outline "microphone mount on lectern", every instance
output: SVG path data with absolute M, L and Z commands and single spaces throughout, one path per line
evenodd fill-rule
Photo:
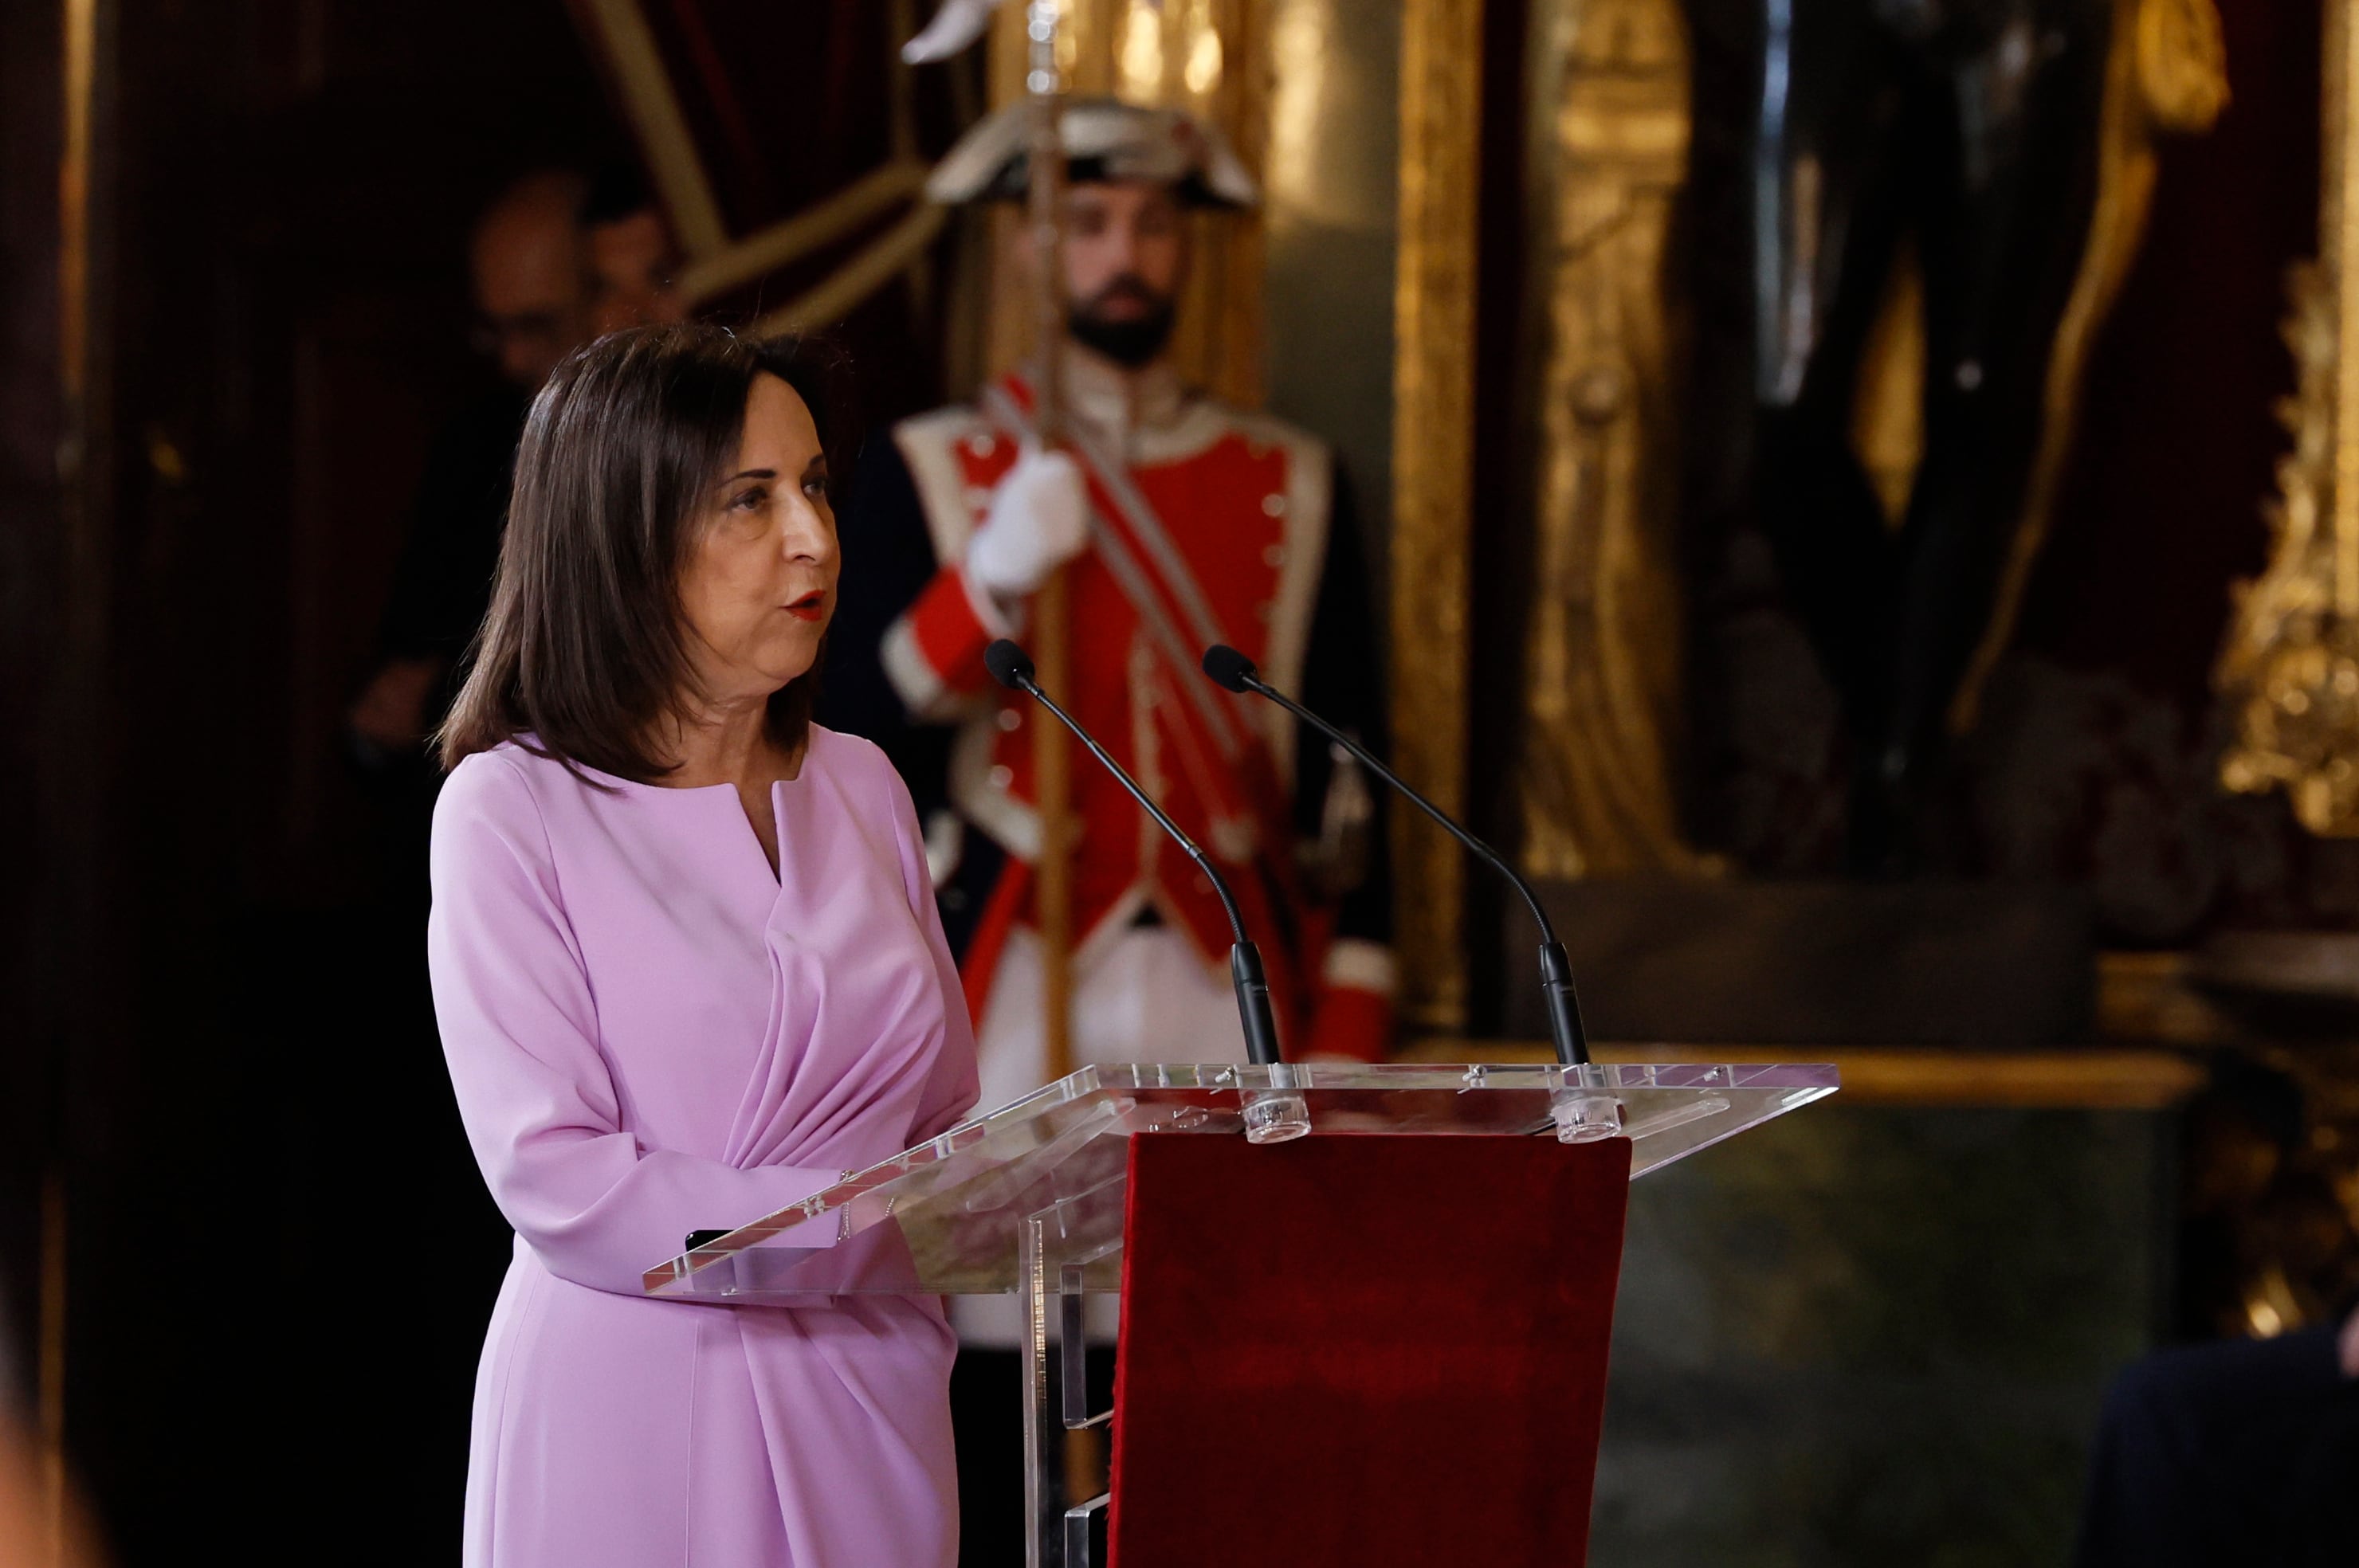
M 1291 1083 L 1292 1072 L 1282 1057 L 1262 958 L 1245 931 L 1241 911 L 1225 879 L 1204 852 L 1087 730 L 1039 687 L 1032 659 L 1014 642 L 1000 638 L 984 652 L 985 667 L 1001 686 L 1026 693 L 1065 726 L 1115 779 L 1201 871 L 1218 896 L 1233 933 L 1231 974 L 1250 1061 L 1272 1068 L 1273 1089 L 1245 1095 L 1247 1137 L 1255 1142 L 1279 1141 L 1310 1131 L 1307 1106 Z
M 1217 644 L 1206 650 L 1201 662 L 1206 676 L 1234 693 L 1260 695 L 1330 738 L 1509 881 L 1527 903 L 1540 933 L 1539 965 L 1553 1046 L 1562 1074 L 1561 1085 L 1551 1092 L 1550 1116 L 1561 1142 L 1584 1142 L 1620 1135 L 1625 1125 L 1624 1106 L 1609 1082 L 1609 1070 L 1592 1065 L 1579 1011 L 1569 959 L 1533 890 L 1506 860 L 1392 772 L 1353 737 L 1261 680 L 1252 661 L 1234 647 Z

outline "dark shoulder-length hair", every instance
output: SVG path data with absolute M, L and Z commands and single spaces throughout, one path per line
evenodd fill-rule
M 672 768 L 649 747 L 658 721 L 677 706 L 691 680 L 679 589 L 682 566 L 699 538 L 694 520 L 707 488 L 736 449 L 753 381 L 765 373 L 788 382 L 809 406 L 823 444 L 829 439 L 835 356 L 804 339 L 745 340 L 713 325 L 687 324 L 632 329 L 603 338 L 566 359 L 534 400 L 521 441 L 491 609 L 472 649 L 472 668 L 437 741 L 444 767 L 509 740 L 563 762 L 639 783 L 653 783 Z M 772 696 L 767 712 L 774 741 L 791 750 L 804 742 L 815 696 L 816 667 Z

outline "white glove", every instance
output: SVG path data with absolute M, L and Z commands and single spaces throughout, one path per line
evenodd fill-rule
M 942 59 L 961 51 L 982 37 L 1000 0 L 945 0 L 936 15 L 919 35 L 904 45 L 902 59 L 912 65 Z
M 1081 472 L 1071 457 L 1064 452 L 1027 449 L 996 490 L 983 526 L 970 538 L 963 564 L 969 581 L 1001 600 L 1019 600 L 1036 591 L 1054 571 L 1085 549 L 1089 535 L 1089 508 Z

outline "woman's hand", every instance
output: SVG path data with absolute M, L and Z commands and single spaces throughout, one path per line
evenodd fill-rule
M 1088 543 L 1088 503 L 1078 465 L 1068 453 L 1028 448 L 996 490 L 984 525 L 970 541 L 963 564 L 969 580 L 1001 601 L 1020 600 L 1033 593 L 1054 571 L 1082 552 Z

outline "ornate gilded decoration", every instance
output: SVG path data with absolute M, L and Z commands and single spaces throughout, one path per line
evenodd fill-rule
M 2245 1043 L 2238 1053 L 2293 1086 L 2301 1110 L 2292 1129 L 2264 1130 L 2240 1119 L 2221 1118 L 2202 1128 L 2191 1158 L 2190 1207 L 2202 1220 L 2225 1223 L 2234 1240 L 2212 1306 L 2219 1332 L 2263 1336 L 2335 1321 L 2359 1289 L 2359 1047 L 2345 1040 Z
M 2297 392 L 2282 411 L 2296 443 L 2278 467 L 2280 495 L 2269 510 L 2275 542 L 2263 574 L 2237 589 L 2235 613 L 2214 676 L 2221 692 L 2239 703 L 2237 741 L 2223 761 L 2222 781 L 2231 789 L 2251 793 L 2283 787 L 2302 826 L 2318 835 L 2359 836 L 2359 275 L 2352 271 L 2359 214 L 2359 161 L 2353 158 L 2350 90 L 2359 42 L 2348 3 L 2327 7 L 2323 99 L 2324 168 L 2319 265 L 2296 267 L 2290 282 L 2293 308 L 2284 334 L 2299 367 Z
M 1481 0 L 1404 0 L 1400 70 L 1400 179 L 1397 277 L 1390 630 L 1394 763 L 1404 777 L 1450 812 L 1462 813 L 1466 800 L 1469 557 L 1473 497 L 1473 433 L 1483 16 Z M 1462 1028 L 1466 1015 L 1462 862 L 1456 844 L 1411 822 L 1405 811 L 1392 816 L 1402 1016 L 1412 1031 Z
M 1673 204 L 1684 178 L 1689 135 L 1687 53 L 1676 0 L 1603 0 L 1575 7 L 1561 59 L 1544 59 L 1541 92 L 1549 117 L 1538 210 L 1547 213 L 1544 298 L 1548 338 L 1538 382 L 1541 441 L 1536 478 L 1537 571 L 1523 674 L 1529 726 L 1516 766 L 1527 871 L 1549 878 L 1701 868 L 1677 829 L 1670 774 L 1680 706 L 1680 594 L 1670 528 L 1675 406 L 1670 325 L 1661 286 Z
M 2097 1020 L 2100 1037 L 2176 1047 L 2190 1065 L 2212 1059 L 2212 1087 L 2193 1099 L 2185 1126 L 2183 1214 L 2192 1243 L 2180 1264 L 2182 1304 L 2224 1336 L 2267 1336 L 2332 1320 L 2359 1293 L 2359 939 L 2347 933 L 2279 930 L 2220 933 L 2196 953 L 2108 953 L 2101 962 Z M 2240 1065 L 2224 1076 L 2216 1071 L 2223 1050 Z

